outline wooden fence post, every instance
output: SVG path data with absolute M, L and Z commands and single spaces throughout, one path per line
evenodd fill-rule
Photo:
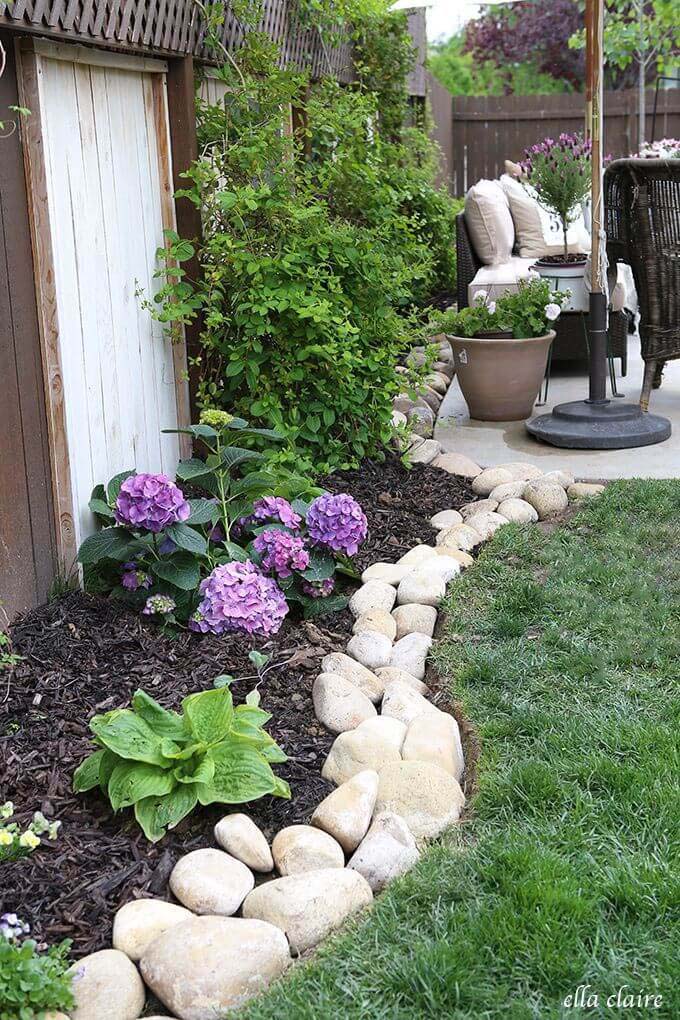
M 175 190 L 185 187 L 187 182 L 181 175 L 198 156 L 195 101 L 196 95 L 194 59 L 189 55 L 169 60 L 167 79 L 168 110 L 172 163 L 173 186 Z M 200 317 L 185 329 L 192 420 L 198 420 L 197 399 L 200 371 L 196 361 L 202 350 L 200 340 L 202 325 Z M 185 239 L 200 239 L 202 231 L 200 211 L 187 198 L 175 198 L 177 233 Z M 197 280 L 200 274 L 199 258 L 195 257 L 182 265 L 191 280 Z

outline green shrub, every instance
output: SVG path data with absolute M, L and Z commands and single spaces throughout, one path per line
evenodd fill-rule
M 227 685 L 215 689 L 190 695 L 182 703 L 182 714 L 166 710 L 140 689 L 132 697 L 132 709 L 118 709 L 92 718 L 90 725 L 99 748 L 82 763 L 74 774 L 74 791 L 83 792 L 98 786 L 108 797 L 114 811 L 133 806 L 136 819 L 150 841 L 158 841 L 192 811 L 197 804 L 208 805 L 214 803 L 243 804 L 268 794 L 290 798 L 288 783 L 275 776 L 270 764 L 286 761 L 286 756 L 263 728 L 272 716 L 259 708 L 259 694 L 252 692 L 243 704 L 235 707 Z
M 22 939 L 21 935 L 12 933 L 28 929 L 15 916 L 5 914 L 0 921 L 0 1020 L 43 1020 L 47 1011 L 68 1011 L 75 1004 L 71 988 L 71 978 L 67 973 L 69 966 L 68 954 L 71 943 L 67 941 L 39 952 L 36 943 L 33 939 Z

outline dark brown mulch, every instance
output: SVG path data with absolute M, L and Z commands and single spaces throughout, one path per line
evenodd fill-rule
M 70 791 L 73 771 L 90 749 L 88 721 L 94 713 L 125 705 L 136 688 L 142 687 L 167 706 L 175 708 L 186 694 L 210 687 L 214 677 L 225 672 L 244 678 L 232 687 L 237 703 L 256 685 L 248 655 L 253 643 L 242 638 L 167 634 L 114 602 L 73 592 L 26 615 L 11 628 L 14 650 L 24 658 L 14 672 L 0 676 L 0 801 L 14 800 L 20 820 L 27 822 L 36 808 L 62 821 L 62 832 L 56 844 L 46 843 L 25 861 L 0 867 L 0 912 L 14 910 L 31 923 L 35 935 L 49 942 L 71 937 L 77 956 L 110 946 L 112 917 L 119 906 L 138 895 L 166 896 L 168 874 L 181 853 L 212 844 L 212 827 L 225 810 L 217 806 L 196 811 L 159 843 L 151 846 L 126 812 L 114 817 L 103 797 L 94 793 L 76 796 Z M 276 771 L 292 785 L 292 801 L 267 797 L 248 805 L 247 811 L 270 838 L 282 826 L 308 820 L 313 809 L 332 787 L 319 774 L 333 737 L 315 720 L 310 691 L 323 655 L 344 645 L 352 626 L 348 612 L 312 622 L 287 621 L 275 639 L 258 644 L 261 650 L 272 653 L 271 667 L 259 685 L 263 707 L 274 715 L 268 729 L 290 757 Z M 361 502 L 369 518 L 370 536 L 359 558 L 359 567 L 380 558 L 394 560 L 418 540 L 433 540 L 427 519 L 439 510 L 462 504 L 472 498 L 468 486 L 438 470 L 420 467 L 407 472 L 396 457 L 380 464 L 367 463 L 358 471 L 340 473 L 326 482 L 330 489 L 349 491 Z

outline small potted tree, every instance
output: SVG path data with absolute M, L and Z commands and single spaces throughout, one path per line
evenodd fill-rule
M 525 151 L 525 160 L 520 164 L 523 172 L 522 183 L 545 209 L 557 217 L 561 226 L 563 242 L 563 252 L 558 255 L 549 255 L 539 259 L 536 264 L 537 271 L 553 278 L 578 277 L 582 274 L 587 258 L 585 254 L 569 252 L 568 235 L 569 226 L 576 220 L 580 208 L 586 204 L 590 196 L 590 182 L 591 144 L 579 135 L 562 133 L 557 140 L 547 138 Z
M 447 312 L 437 321 L 437 331 L 446 333 L 452 347 L 457 377 L 472 418 L 484 421 L 505 421 L 524 420 L 530 416 L 545 372 L 549 350 L 556 334 L 552 328 L 569 293 L 552 291 L 548 282 L 533 272 L 529 279 L 521 281 L 517 293 L 506 293 L 493 302 L 485 291 L 478 292 L 472 305 L 458 312 Z

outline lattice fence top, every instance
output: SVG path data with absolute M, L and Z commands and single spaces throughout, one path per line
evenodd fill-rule
M 205 45 L 205 26 L 194 0 L 7 0 L 0 0 L 0 25 L 52 37 L 151 54 L 192 54 L 203 60 L 210 61 L 214 58 Z M 343 81 L 351 81 L 353 74 L 351 47 L 349 41 L 331 48 L 316 29 L 301 29 L 292 13 L 290 0 L 264 0 L 261 20 L 258 27 L 280 45 L 282 65 L 309 69 L 314 77 L 331 74 Z M 230 51 L 237 49 L 247 30 L 231 11 L 229 0 L 225 0 L 226 14 L 221 40 Z

